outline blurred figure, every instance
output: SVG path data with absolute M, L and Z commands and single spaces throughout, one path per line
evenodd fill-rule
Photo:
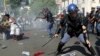
M 94 26 L 95 22 L 95 8 L 93 7 L 92 6 L 91 11 L 89 15 L 88 22 L 89 20 L 88 24 L 88 28 L 89 32 L 95 33 L 94 32 L 95 24 Z
M 21 29 L 20 28 L 16 22 L 16 21 L 12 16 L 9 21 L 10 23 L 10 34 L 13 39 L 17 40 L 21 40 L 23 36 L 22 32 L 21 34 Z
M 63 11 L 63 15 L 66 15 L 67 14 L 65 8 Z
M 87 11 L 84 21 L 86 27 L 87 26 L 88 29 L 88 23 L 89 13 Z
M 87 37 L 87 32 L 86 27 L 83 23 L 80 16 L 79 17 L 78 11 L 79 11 L 78 7 L 74 4 L 69 4 L 68 7 L 68 14 L 66 14 L 65 18 L 64 16 L 64 20 L 63 23 L 64 21 L 63 25 L 66 26 L 66 23 L 68 25 L 66 29 L 67 30 L 64 34 L 64 37 L 61 39 L 59 44 L 58 45 L 57 51 L 57 55 L 61 54 L 63 51 L 62 49 L 65 44 L 66 43 L 71 39 L 69 38 L 73 38 L 71 37 L 76 36 L 81 42 L 89 51 L 91 54 L 91 56 L 95 56 L 96 54 L 91 44 L 90 43 L 90 42 Z M 57 33 L 53 36 L 58 37 L 58 33 L 59 34 L 61 30 L 62 24 L 60 24 L 60 26 L 57 32 Z
M 96 16 L 95 14 L 96 20 L 96 28 L 97 36 L 100 36 L 100 7 L 97 7 Z
M 47 8 L 46 7 L 45 13 L 45 17 L 44 17 L 47 21 L 48 24 L 47 29 L 50 37 L 54 36 L 53 35 L 52 28 L 53 28 L 54 20 L 53 15 L 49 9 Z
M 5 14 L 2 19 L 0 25 L 2 27 L 3 35 L 3 39 L 9 39 L 10 37 L 10 33 L 9 35 L 10 31 L 10 26 L 9 21 L 10 15 L 9 14 Z
M 48 27 L 47 25 L 47 30 L 50 37 L 54 36 L 53 35 L 52 28 L 53 28 L 54 20 L 53 15 L 49 9 L 47 8 L 43 8 L 42 12 L 40 13 L 44 16 L 40 17 L 36 17 L 35 21 L 37 18 L 46 19 L 47 23 Z
M 58 14 L 57 17 L 59 20 L 58 22 L 60 22 L 56 24 L 58 24 L 57 27 L 57 31 L 59 29 L 60 25 L 61 23 L 62 25 L 60 33 L 61 35 L 61 40 L 63 38 L 66 26 L 65 28 L 64 24 L 63 20 L 64 22 L 64 15 L 65 17 L 64 13 L 65 12 Z

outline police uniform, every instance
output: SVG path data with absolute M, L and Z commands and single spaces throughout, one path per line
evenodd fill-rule
M 57 49 L 58 53 L 57 54 L 61 53 L 62 52 L 62 48 L 65 44 L 65 43 L 69 41 L 70 38 L 74 36 L 78 37 L 78 38 L 83 44 L 84 45 L 86 46 L 89 51 L 90 51 L 92 55 L 95 55 L 95 53 L 91 45 L 90 48 L 88 43 L 86 43 L 87 39 L 87 35 L 86 37 L 87 34 L 82 32 L 85 30 L 81 27 L 85 24 L 82 22 L 82 18 L 76 13 L 77 15 L 74 17 L 72 17 L 70 13 L 77 12 L 78 12 L 78 8 L 75 4 L 71 4 L 68 6 L 68 10 L 69 14 L 66 14 L 63 21 L 60 22 L 64 22 L 59 25 L 64 26 L 66 26 L 67 23 L 67 28 L 65 29 L 67 29 L 65 34 L 64 35 L 64 36 L 61 40 L 59 44 Z M 57 33 L 58 35 L 60 31 L 60 30 L 60 27 Z

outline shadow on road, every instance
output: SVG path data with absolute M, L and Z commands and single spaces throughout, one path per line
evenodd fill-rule
M 100 38 L 98 37 L 97 36 L 97 40 L 95 44 L 96 46 L 95 47 L 98 54 L 98 56 L 100 56 Z
M 26 36 L 22 36 L 17 40 L 19 41 L 28 39 L 30 38 Z
M 25 36 L 24 35 L 23 40 L 25 39 L 29 39 L 30 38 Z
M 95 44 L 98 46 L 100 46 L 100 38 L 98 37 L 97 36 L 97 40 Z
M 68 53 L 68 52 L 75 51 L 76 50 L 82 53 L 82 54 L 86 56 L 92 56 L 85 51 L 84 47 L 78 45 L 71 46 L 63 48 L 63 52 L 62 52 L 64 54 L 64 53 Z M 67 48 L 69 48 L 67 49 Z M 67 49 L 67 50 L 66 49 Z M 69 50 L 68 50 L 69 49 Z

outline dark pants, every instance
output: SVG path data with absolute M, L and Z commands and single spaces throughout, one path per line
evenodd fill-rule
M 71 37 L 68 33 L 65 33 L 63 38 L 61 40 L 59 44 L 57 49 L 58 53 L 57 54 L 61 53 L 63 51 L 62 48 L 65 44 L 66 43 L 68 42 Z M 88 47 L 86 48 L 90 51 L 93 56 L 95 55 L 95 52 L 93 48 L 92 47 L 91 45 L 90 48 L 87 42 L 86 44 L 86 39 L 84 38 L 84 34 L 82 32 L 78 37 L 78 39 L 82 42 L 85 47 Z
M 55 23 L 51 22 L 48 22 L 47 31 L 48 29 L 48 34 L 51 35 L 52 35 L 52 31 L 53 25 Z
M 10 39 L 10 31 L 9 30 L 5 30 L 4 32 L 5 36 L 3 36 L 7 39 Z
M 88 31 L 93 33 L 94 31 L 94 23 L 89 23 L 88 26 Z
M 65 28 L 64 26 L 61 30 L 61 40 L 64 36 L 65 30 Z
M 100 36 L 100 23 L 96 23 L 96 27 L 97 35 Z

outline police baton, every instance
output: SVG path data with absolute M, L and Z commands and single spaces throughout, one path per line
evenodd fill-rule
M 37 17 L 33 20 L 35 21 L 39 18 Z
M 54 35 L 53 37 L 46 42 L 42 47 L 46 46 L 46 45 L 52 41 L 55 37 Z

